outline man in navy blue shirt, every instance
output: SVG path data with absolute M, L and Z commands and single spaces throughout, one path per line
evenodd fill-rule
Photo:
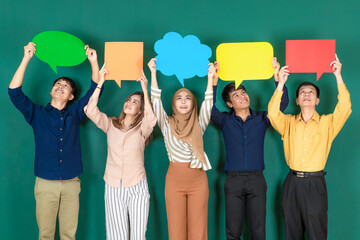
M 30 42 L 24 49 L 24 57 L 11 82 L 8 89 L 11 100 L 18 110 L 23 114 L 25 119 L 33 128 L 35 139 L 35 169 L 36 180 L 35 184 L 36 216 L 39 229 L 39 239 L 54 239 L 57 215 L 59 218 L 59 231 L 61 239 L 75 239 L 76 230 L 78 222 L 80 181 L 78 177 L 83 171 L 82 166 L 79 127 L 81 122 L 86 116 L 83 109 L 96 87 L 98 82 L 98 74 L 99 70 L 96 51 L 86 46 L 85 47 L 87 56 L 92 68 L 92 79 L 91 86 L 86 95 L 73 104 L 70 103 L 76 98 L 77 92 L 77 86 L 71 78 L 63 77 L 55 80 L 50 94 L 52 98 L 50 103 L 45 107 L 33 103 L 22 91 L 22 85 L 26 67 L 36 51 L 35 44 Z
M 263 174 L 264 166 L 264 140 L 266 131 L 270 124 L 266 111 L 255 112 L 250 107 L 250 99 L 243 85 L 235 89 L 235 84 L 231 83 L 226 85 L 222 93 L 222 97 L 224 101 L 231 110 L 231 112 L 220 112 L 216 106 L 216 97 L 217 85 L 213 87 L 214 103 L 211 114 L 211 120 L 223 133 L 226 151 L 226 160 L 224 169 L 227 174 L 224 186 L 225 200 L 226 236 L 228 240 L 235 240 L 241 239 L 244 217 L 247 212 L 251 238 L 255 240 L 265 240 L 266 198 L 267 185 Z M 271 64 L 274 69 L 274 78 L 277 86 L 278 80 L 278 73 L 280 65 L 274 57 Z M 282 99 L 281 110 L 284 111 L 288 104 L 288 96 L 286 86 Z M 215 63 L 217 69 L 219 69 L 219 64 Z

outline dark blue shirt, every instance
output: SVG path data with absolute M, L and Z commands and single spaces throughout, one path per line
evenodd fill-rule
M 13 89 L 7 89 L 11 100 L 18 110 L 24 115 L 25 119 L 33 128 L 35 140 L 35 163 L 34 170 L 36 176 L 50 180 L 65 180 L 74 178 L 81 174 L 83 170 L 82 165 L 79 127 L 81 122 L 86 116 L 83 109 L 88 102 L 97 85 L 93 80 L 91 86 L 86 95 L 73 104 L 68 106 L 61 110 L 54 108 L 50 103 L 45 107 L 33 103 L 23 92 L 21 86 Z
M 222 131 L 224 139 L 226 151 L 226 160 L 224 168 L 225 171 L 240 171 L 244 172 L 251 171 L 264 170 L 265 167 L 264 162 L 264 139 L 267 128 L 271 125 L 267 115 L 267 111 L 256 112 L 250 109 L 250 117 L 249 115 L 244 123 L 241 117 L 235 115 L 235 112 L 231 113 L 225 112 L 220 112 L 216 106 L 216 96 L 217 86 L 213 86 L 214 104 L 212 108 L 211 117 L 212 122 Z M 284 92 L 282 96 L 280 110 L 284 112 L 289 102 L 287 89 L 284 85 Z

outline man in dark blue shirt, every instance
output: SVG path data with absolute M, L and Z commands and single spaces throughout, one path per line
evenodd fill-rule
M 96 87 L 98 80 L 98 74 L 99 70 L 96 51 L 85 46 L 87 56 L 92 68 L 92 79 L 91 86 L 86 95 L 73 104 L 70 103 L 76 98 L 77 92 L 77 86 L 71 78 L 63 77 L 55 80 L 52 89 L 50 93 L 52 98 L 50 103 L 45 107 L 33 103 L 22 91 L 22 86 L 25 70 L 30 60 L 36 51 L 35 44 L 30 42 L 24 49 L 24 57 L 11 82 L 8 89 L 11 100 L 18 110 L 24 115 L 25 119 L 33 128 L 35 139 L 35 169 L 36 180 L 35 184 L 36 216 L 39 229 L 39 239 L 54 239 L 57 215 L 59 215 L 59 231 L 61 239 L 75 239 L 76 230 L 78 222 L 80 181 L 78 177 L 83 171 L 82 166 L 79 127 L 81 122 L 86 116 L 83 109 Z
M 266 194 L 267 186 L 266 181 L 263 175 L 264 165 L 264 139 L 267 128 L 271 125 L 266 111 L 255 112 L 250 107 L 250 99 L 243 85 L 240 85 L 236 90 L 234 82 L 226 85 L 222 93 L 222 97 L 224 101 L 231 110 L 231 112 L 220 112 L 216 106 L 216 96 L 217 86 L 214 86 L 213 92 L 214 96 L 214 103 L 211 114 L 211 120 L 223 133 L 226 151 L 226 160 L 224 169 L 227 174 L 224 186 L 225 200 L 226 236 L 228 240 L 235 240 L 241 239 L 243 222 L 246 211 L 251 234 L 251 239 L 260 240 L 265 239 L 266 201 Z M 278 80 L 278 73 L 280 65 L 274 57 L 271 64 L 274 69 L 274 78 L 277 85 Z M 286 86 L 282 98 L 281 111 L 285 110 L 288 104 L 288 96 Z M 219 64 L 215 65 L 219 70 Z

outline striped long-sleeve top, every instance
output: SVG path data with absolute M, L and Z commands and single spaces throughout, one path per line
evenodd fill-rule
M 208 158 L 205 152 L 204 153 L 206 162 L 202 163 L 193 153 L 191 145 L 182 141 L 178 139 L 172 134 L 170 126 L 167 115 L 163 107 L 161 100 L 161 89 L 151 88 L 151 98 L 153 109 L 158 121 L 158 124 L 164 137 L 165 146 L 167 150 L 169 161 L 174 162 L 190 162 L 190 168 L 199 168 L 205 171 L 210 170 L 211 166 Z M 205 100 L 202 102 L 199 115 L 199 123 L 203 135 L 210 121 L 211 109 L 213 105 L 213 91 L 205 91 Z

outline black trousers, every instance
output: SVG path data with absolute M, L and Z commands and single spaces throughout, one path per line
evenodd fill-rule
M 303 178 L 298 177 L 289 173 L 284 182 L 283 187 L 282 206 L 285 223 L 285 236 L 286 240 L 304 240 L 304 235 L 305 231 L 309 240 L 323 240 L 327 239 L 327 225 L 328 221 L 327 217 L 328 205 L 328 201 L 326 184 L 324 176 L 320 176 Z
M 262 172 L 261 170 L 257 172 L 240 173 L 238 172 L 229 172 L 224 184 L 225 200 L 226 233 L 227 240 L 237 240 L 241 239 L 243 225 L 245 214 L 246 212 L 248 216 L 248 223 L 251 235 L 251 239 L 256 240 L 265 240 L 266 206 L 266 198 L 267 184 Z

